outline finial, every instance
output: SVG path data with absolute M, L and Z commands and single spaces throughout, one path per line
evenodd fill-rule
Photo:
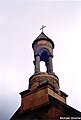
M 43 33 L 43 29 L 47 26 L 42 25 L 42 28 L 39 29 L 42 30 Z

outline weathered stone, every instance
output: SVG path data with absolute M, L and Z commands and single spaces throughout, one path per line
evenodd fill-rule
M 59 79 L 55 74 L 53 71 L 53 67 L 52 63 L 53 53 L 54 45 L 53 41 L 49 38 L 42 32 L 36 39 L 33 43 L 32 45 L 34 52 L 35 62 L 34 60 L 35 70 L 34 76 L 33 74 L 29 79 L 29 86 L 28 90 L 26 90 L 20 93 L 22 99 L 21 100 L 21 105 L 20 107 L 15 113 L 10 120 L 57 120 L 61 119 L 65 117 L 67 119 L 71 119 L 71 117 L 79 117 L 81 120 L 81 112 L 80 112 L 73 108 L 67 105 L 67 103 L 66 99 L 68 96 L 68 95 L 60 90 Z M 47 68 L 47 71 L 45 72 L 41 72 L 40 69 L 40 61 L 44 61 Z

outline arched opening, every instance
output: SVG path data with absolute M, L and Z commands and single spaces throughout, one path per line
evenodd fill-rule
M 45 64 L 45 63 L 46 62 L 42 61 L 40 63 L 40 71 L 42 72 L 46 72 L 47 70 Z
M 47 62 L 48 58 L 48 53 L 45 49 L 44 51 L 42 51 L 40 58 L 41 61 Z
M 46 49 L 42 49 L 40 56 L 40 72 L 47 72 L 47 69 L 46 64 L 48 60 L 48 53 Z

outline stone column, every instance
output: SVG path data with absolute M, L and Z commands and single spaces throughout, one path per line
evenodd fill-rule
M 47 61 L 45 65 L 46 65 L 47 69 L 47 73 L 49 73 L 49 62 Z
M 35 73 L 41 72 L 40 71 L 40 56 L 36 56 L 35 59 Z
M 52 58 L 53 57 L 49 56 L 47 66 L 47 72 L 51 72 L 49 73 L 53 72 L 53 67 L 52 62 Z

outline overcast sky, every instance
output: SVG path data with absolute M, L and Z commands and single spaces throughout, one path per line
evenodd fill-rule
M 0 0 L 0 120 L 9 120 L 9 119 L 14 113 L 17 110 L 21 103 L 21 96 L 18 94 L 22 91 L 27 89 L 28 87 L 29 77 L 34 74 L 34 69 L 33 60 L 34 60 L 32 47 L 32 43 L 37 36 L 41 33 L 40 29 L 42 25 L 45 25 L 44 33 L 50 38 L 54 41 L 55 45 L 53 63 L 53 69 L 56 74 L 59 78 L 60 85 L 60 89 L 69 95 L 67 99 L 67 104 L 71 106 L 80 111 L 81 111 L 81 2 L 79 1 L 69 1 L 65 2 L 59 1 L 53 1 L 40 0 L 39 2 L 31 0 L 32 1 L 22 0 Z M 44 71 L 45 67 L 41 63 L 41 70 Z

